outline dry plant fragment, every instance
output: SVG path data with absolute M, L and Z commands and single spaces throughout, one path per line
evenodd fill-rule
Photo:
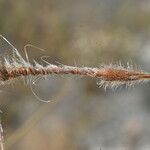
M 0 121 L 0 150 L 4 150 L 4 144 L 3 131 L 1 120 Z
M 78 67 L 62 65 L 54 65 L 49 63 L 45 61 L 47 64 L 46 66 L 43 66 L 35 61 L 34 60 L 34 64 L 32 64 L 28 61 L 27 52 L 26 55 L 26 60 L 20 55 L 17 49 L 2 36 L 1 36 L 3 39 L 13 47 L 13 57 L 11 58 L 8 56 L 4 58 L 4 63 L 1 63 L 0 70 L 0 82 L 3 83 L 12 79 L 19 78 L 17 77 L 34 76 L 39 76 L 37 75 L 43 76 L 53 74 L 63 75 L 68 74 L 82 76 L 88 77 L 95 78 L 99 80 L 98 84 L 99 86 L 103 86 L 104 88 L 109 87 L 117 87 L 124 84 L 127 86 L 131 86 L 137 83 L 142 82 L 149 81 L 150 77 L 150 74 L 146 73 L 142 71 L 137 71 L 130 67 L 131 66 L 124 67 L 121 65 L 108 65 L 110 66 L 105 65 L 101 67 L 97 68 L 85 67 Z

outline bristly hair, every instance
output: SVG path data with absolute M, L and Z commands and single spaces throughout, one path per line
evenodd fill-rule
M 104 65 L 104 66 L 100 68 L 103 69 L 103 74 L 97 84 L 101 87 L 105 88 L 117 88 L 123 85 L 125 85 L 127 87 L 132 87 L 136 85 L 137 84 L 141 83 L 145 83 L 149 81 L 150 79 L 150 74 L 143 71 L 142 70 L 138 70 L 137 67 L 133 67 L 133 65 L 129 63 L 125 66 L 120 63 L 116 64 Z
M 63 75 L 68 74 L 76 75 L 81 76 L 88 76 L 93 78 L 98 79 L 98 84 L 100 87 L 109 88 L 117 87 L 121 85 L 132 86 L 138 83 L 150 81 L 150 74 L 142 71 L 139 71 L 133 68 L 132 65 L 127 65 L 125 68 L 121 63 L 119 64 L 104 65 L 98 68 L 84 67 L 69 66 L 63 65 L 54 65 L 49 63 L 44 60 L 42 61 L 46 62 L 46 66 L 43 66 L 39 63 L 35 61 L 34 62 L 33 64 L 30 63 L 28 59 L 27 53 L 25 50 L 26 56 L 26 60 L 20 55 L 17 49 L 2 36 L 1 36 L 5 41 L 13 47 L 13 56 L 11 57 L 8 56 L 4 57 L 4 62 L 0 64 L 0 83 L 3 84 L 7 81 L 20 77 L 32 76 L 36 76 L 40 75 L 43 76 L 53 74 Z

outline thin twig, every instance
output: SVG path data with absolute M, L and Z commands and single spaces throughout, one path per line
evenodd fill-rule
M 97 68 L 85 67 L 78 67 L 62 65 L 55 65 L 51 64 L 48 62 L 42 59 L 45 63 L 46 62 L 46 66 L 44 66 L 34 61 L 34 65 L 29 62 L 29 59 L 25 48 L 26 59 L 28 60 L 26 60 L 20 55 L 18 51 L 8 40 L 1 36 L 13 49 L 13 56 L 12 58 L 8 57 L 10 56 L 4 57 L 4 61 L 0 66 L 0 83 L 3 84 L 7 81 L 20 77 L 31 76 L 29 75 L 36 76 L 40 75 L 43 76 L 52 74 L 63 75 L 68 74 L 82 76 L 94 78 L 99 80 L 98 84 L 99 86 L 103 86 L 104 88 L 111 87 L 117 87 L 124 84 L 127 86 L 132 86 L 140 82 L 146 82 L 150 80 L 150 74 L 146 73 L 142 71 L 138 71 L 128 65 L 129 66 L 125 67 L 119 63 L 120 64 L 110 65 L 105 65 L 101 67 Z
M 4 143 L 3 134 L 3 130 L 1 120 L 0 121 L 0 150 L 4 150 Z

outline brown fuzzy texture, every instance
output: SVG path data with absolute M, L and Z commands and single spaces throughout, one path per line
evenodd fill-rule
M 84 76 L 88 76 L 90 77 L 99 79 L 107 82 L 124 82 L 122 83 L 136 81 L 147 79 L 149 79 L 150 77 L 150 75 L 146 73 L 144 73 L 140 71 L 129 70 L 121 68 L 110 67 L 98 68 L 94 68 L 82 67 L 84 68 L 77 67 L 65 66 L 47 65 L 49 66 L 38 68 L 33 66 L 27 67 L 9 68 L 9 67 L 7 68 L 3 66 L 0 70 L 0 81 L 5 81 L 16 78 L 22 76 L 28 76 L 30 75 L 35 76 L 39 75 L 62 74 L 62 75 L 67 74 L 77 75 Z
M 117 64 L 113 65 L 109 65 L 109 66 L 105 65 L 99 68 L 81 67 L 77 67 L 62 65 L 54 65 L 49 63 L 42 59 L 47 65 L 43 66 L 35 61 L 34 60 L 34 64 L 30 64 L 26 49 L 23 50 L 25 50 L 26 60 L 21 56 L 16 48 L 5 38 L 1 35 L 0 36 L 0 37 L 10 45 L 13 49 L 13 59 L 8 56 L 4 57 L 4 62 L 0 64 L 0 83 L 4 84 L 6 82 L 4 81 L 9 81 L 10 79 L 14 79 L 20 77 L 31 76 L 29 75 L 36 76 L 40 75 L 43 76 L 53 74 L 63 75 L 68 74 L 81 76 L 85 76 L 94 78 L 99 79 L 99 83 L 98 84 L 99 86 L 103 86 L 104 88 L 109 87 L 117 87 L 124 84 L 128 86 L 131 86 L 137 83 L 142 82 L 146 82 L 150 80 L 150 74 L 146 73 L 142 71 L 138 71 L 129 65 L 126 66 L 128 67 L 123 67 L 119 62 L 118 66 Z

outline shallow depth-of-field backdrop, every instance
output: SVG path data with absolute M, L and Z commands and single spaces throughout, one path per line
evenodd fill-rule
M 12 81 L 10 84 L 0 86 L 0 108 L 2 111 L 1 118 L 4 131 L 4 138 L 6 150 L 89 150 L 150 150 L 150 83 L 127 89 L 123 87 L 117 90 L 113 90 L 109 89 L 105 91 L 103 88 L 98 88 L 97 84 L 98 80 L 88 78 L 66 75 L 61 76 L 53 75 L 47 77 L 47 79 L 40 78 L 33 87 L 34 92 L 42 99 L 53 101 L 49 103 L 44 103 L 39 101 L 33 94 L 29 85 L 29 79 Z M 31 64 L 33 58 L 44 65 L 46 64 L 40 60 L 41 56 L 50 56 L 45 58 L 49 62 L 55 64 L 61 63 L 68 65 L 81 66 L 98 67 L 102 64 L 108 64 L 120 61 L 124 64 L 131 63 L 131 65 L 135 63 L 140 68 L 146 71 L 150 71 L 150 0 L 86 0 L 33 0 L 29 1 L 25 0 L 0 0 L 0 33 L 8 39 L 24 57 L 23 47 L 27 44 L 31 44 L 46 50 L 42 51 L 34 48 L 28 48 L 28 53 Z M 4 41 L 0 40 L 0 57 L 13 52 L 12 50 Z

